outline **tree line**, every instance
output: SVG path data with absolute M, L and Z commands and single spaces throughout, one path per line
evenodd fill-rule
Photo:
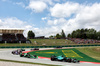
M 100 40 L 100 31 L 97 31 L 94 29 L 93 28 L 89 29 L 85 28 L 87 29 L 78 29 L 67 35 L 67 37 L 72 38 L 76 38 L 89 39 L 96 39 Z
M 89 29 L 85 28 L 87 29 L 78 29 L 71 32 L 73 33 L 69 33 L 67 36 L 67 38 L 77 38 L 88 39 L 96 39 L 100 40 L 100 31 L 97 31 L 94 29 L 93 28 Z M 54 36 L 52 35 L 48 37 L 50 38 L 63 39 L 65 39 L 66 37 L 64 30 L 63 29 L 61 33 L 58 33 Z M 28 33 L 28 38 L 31 39 L 35 38 L 35 33 L 34 32 L 30 30 Z

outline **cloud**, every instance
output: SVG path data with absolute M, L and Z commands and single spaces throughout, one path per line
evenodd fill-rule
M 97 30 L 100 30 L 99 27 L 100 29 L 100 11 L 99 13 L 100 9 L 100 3 L 86 4 L 73 3 L 71 2 L 72 3 L 67 2 L 67 3 L 60 4 L 62 9 L 60 11 L 62 12 L 59 12 L 59 8 L 56 12 L 56 8 L 54 7 L 58 4 L 56 4 L 52 7 L 49 9 L 55 8 L 55 13 L 54 15 L 50 15 L 49 17 L 45 19 L 45 17 L 41 19 L 43 20 L 46 20 L 47 21 L 47 25 L 49 26 L 45 26 L 44 28 L 39 28 L 38 31 L 39 32 L 38 35 L 46 35 L 44 36 L 56 35 L 56 34 L 61 32 L 62 28 L 65 32 L 67 36 L 68 33 L 70 33 L 74 30 L 84 28 L 93 28 Z M 62 5 L 69 5 L 71 6 L 68 6 L 67 12 L 66 12 L 66 8 L 67 6 L 66 7 L 62 7 Z M 50 9 L 50 14 L 52 14 L 51 10 Z M 64 11 L 66 14 L 64 14 L 63 13 Z M 75 4 L 78 6 L 73 5 Z M 71 14 L 68 14 L 66 13 L 70 13 Z M 70 9 L 71 8 L 73 9 Z M 65 8 L 65 11 L 64 10 Z
M 46 18 L 48 17 L 44 17 L 40 19 L 45 20 L 48 19 Z
M 61 32 L 59 28 L 57 27 L 59 26 L 50 26 L 52 27 L 39 28 L 32 29 L 32 30 L 35 34 L 37 36 L 42 36 L 49 37 L 51 35 L 56 35 L 56 34 Z
M 63 18 L 58 18 L 60 19 L 48 20 L 47 24 L 48 22 L 48 25 L 59 25 L 60 23 L 60 25 L 65 23 L 66 21 L 67 23 L 67 20 Z
M 12 18 L 5 18 L 1 19 L 1 21 L 0 26 L 1 24 L 0 28 L 22 28 L 24 24 L 25 27 L 26 25 L 25 24 L 27 23 L 20 20 L 15 17 L 10 17 Z
M 27 31 L 33 28 L 34 30 L 35 28 L 34 27 L 30 25 L 26 22 L 18 19 L 15 17 L 12 17 L 8 18 L 4 18 L 0 19 L 0 28 L 3 29 L 1 28 L 5 29 L 7 28 L 10 29 L 14 28 L 13 29 L 15 28 L 16 29 L 25 29 L 24 35 L 27 36 Z
M 39 28 L 35 26 L 30 25 L 29 23 L 18 19 L 19 18 L 14 17 L 10 17 L 8 18 L 0 18 L 0 29 L 8 29 L 6 28 L 11 29 L 24 29 L 25 30 L 23 34 L 24 34 L 25 37 L 27 37 L 27 34 L 29 30 L 32 30 L 36 35 L 37 36 L 48 36 L 52 34 L 53 35 L 54 35 L 58 32 L 58 28 L 53 26 L 53 27 L 48 28 L 50 27 L 40 28 Z M 52 32 L 52 30 L 53 30 L 53 31 Z
M 54 0 L 29 0 L 32 1 L 40 1 L 44 2 L 49 5 L 53 5 L 55 3 L 52 1 L 56 1 Z
M 67 3 L 60 4 L 58 3 L 54 5 L 54 6 L 50 8 L 51 16 L 56 17 L 61 17 L 59 18 L 66 17 L 70 17 L 71 15 L 76 13 L 76 11 L 77 13 L 80 8 L 80 5 L 78 3 L 66 2 Z
M 96 29 L 99 29 L 96 27 L 100 25 L 100 11 L 99 13 L 100 7 L 100 3 L 96 3 L 94 4 L 85 6 L 81 11 L 80 9 L 80 12 L 76 15 L 75 20 L 80 26 L 81 28 L 83 25 L 83 28 L 91 27 L 92 29 L 92 27 Z
M 37 1 L 31 0 L 29 4 L 29 5 L 25 8 L 30 9 L 34 12 L 38 13 L 42 12 L 48 7 L 46 3 L 42 1 Z
M 36 33 L 36 36 L 45 36 L 56 35 L 56 34 L 61 32 L 62 28 L 65 32 L 67 36 L 68 33 L 70 33 L 74 30 L 84 28 L 95 28 L 96 30 L 100 30 L 100 3 L 96 3 L 90 4 L 89 3 L 85 4 L 81 4 L 73 2 L 60 3 L 56 3 L 54 6 L 54 3 L 53 4 L 52 0 L 48 1 L 50 0 L 30 0 L 30 2 L 28 6 L 27 7 L 27 8 L 32 10 L 34 12 L 38 13 L 43 12 L 46 8 L 50 8 L 50 10 L 48 14 L 47 12 L 47 16 L 42 16 L 44 17 L 40 19 L 44 21 L 45 21 L 46 25 L 45 23 L 43 28 L 42 28 L 30 25 L 28 22 L 20 20 L 15 17 L 7 18 L 0 19 L 0 28 L 25 28 L 25 35 L 27 35 L 27 32 L 30 30 L 34 30 L 32 31 Z M 48 5 L 49 3 L 49 7 Z M 51 5 L 52 3 L 53 5 Z
M 36 35 L 37 36 L 48 36 L 52 34 L 54 35 L 54 33 L 55 35 L 58 30 L 57 27 L 50 27 L 52 28 L 47 27 L 43 28 L 39 28 L 35 26 L 30 25 L 28 22 L 17 19 L 19 18 L 14 17 L 10 17 L 8 18 L 0 18 L 0 29 L 24 29 L 25 30 L 23 34 L 24 34 L 25 37 L 27 37 L 27 34 L 29 30 L 32 30 Z M 52 31 L 53 30 L 55 31 Z
M 56 29 L 59 29 L 61 31 L 62 28 L 65 32 L 67 36 L 68 33 L 70 33 L 74 30 L 84 28 L 93 28 L 97 30 L 100 30 L 99 27 L 100 29 L 100 11 L 99 13 L 100 9 L 100 3 L 95 3 L 91 4 L 87 3 L 89 4 L 82 4 L 76 3 L 72 2 L 74 3 L 66 2 L 68 3 L 64 3 L 60 4 L 58 3 L 54 5 L 54 6 L 50 8 L 51 19 L 48 20 L 47 24 L 50 25 L 54 27 L 59 27 Z

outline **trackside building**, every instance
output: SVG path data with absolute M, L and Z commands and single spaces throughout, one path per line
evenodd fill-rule
M 0 43 L 17 43 L 21 42 L 22 43 L 26 43 L 27 39 L 24 37 L 23 32 L 25 30 L 21 29 L 0 29 Z

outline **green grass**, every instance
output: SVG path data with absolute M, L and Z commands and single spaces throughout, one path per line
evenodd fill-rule
M 78 48 L 76 49 L 83 53 L 91 57 L 100 61 L 100 47 L 86 47 L 82 48 Z
M 32 44 L 36 45 L 40 45 L 39 46 L 44 44 L 48 46 L 60 45 L 64 45 L 73 44 L 75 43 L 70 41 L 71 40 L 61 39 L 30 39 L 32 43 Z M 36 44 L 35 42 L 36 40 Z
M 4 44 L 6 43 L 1 43 L 0 46 L 33 46 L 32 44 L 20 43 L 22 44 L 16 43 L 10 43 Z
M 10 43 L 4 44 L 6 43 L 1 43 L 0 46 L 43 46 L 44 43 L 46 46 L 53 46 L 58 45 L 56 46 L 60 45 L 64 45 L 73 44 L 75 44 L 69 40 L 61 39 L 30 39 L 32 43 L 31 44 L 21 43 L 22 44 L 16 43 Z M 36 43 L 35 44 L 35 42 L 36 42 Z
M 30 62 L 18 61 L 12 60 L 0 59 L 0 61 L 9 62 L 19 63 L 30 64 L 40 65 L 49 66 L 57 66 L 55 65 L 48 64 L 36 63 Z M 61 65 L 56 65 L 59 66 Z
M 29 53 L 34 55 L 35 54 L 39 56 L 46 57 L 51 57 L 51 55 L 56 55 L 57 56 L 61 55 L 72 58 L 75 58 L 81 61 L 85 61 L 96 62 L 100 62 L 100 61 L 90 57 L 90 56 L 85 54 L 78 50 L 74 48 L 72 49 L 59 49 L 49 50 L 35 51 Z M 81 50 L 81 49 L 80 48 L 80 50 Z M 83 52 L 84 52 L 84 51 L 83 50 Z M 98 55 L 98 54 L 97 53 L 97 55 Z M 100 57 L 100 56 L 99 55 L 99 57 Z
M 73 45 L 85 45 L 83 44 L 76 44 L 73 42 L 69 40 L 63 39 L 30 39 L 32 43 L 28 44 L 24 43 L 18 44 L 20 43 L 10 43 L 4 44 L 6 43 L 0 43 L 0 46 L 7 47 L 11 46 L 9 47 L 16 46 L 14 47 L 18 46 L 22 47 L 23 46 L 30 46 L 28 47 L 35 46 L 44 46 L 45 43 L 45 46 L 60 46 Z M 88 45 L 94 45 L 92 44 L 85 44 Z M 100 45 L 99 43 L 98 45 Z M 96 43 L 96 45 L 97 45 L 97 44 Z

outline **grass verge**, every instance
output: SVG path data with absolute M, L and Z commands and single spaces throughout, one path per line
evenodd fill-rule
M 0 61 L 9 62 L 19 63 L 30 64 L 40 65 L 49 66 L 56 66 L 58 65 L 45 64 L 39 63 L 27 62 L 21 61 L 9 60 L 4 59 L 0 59 Z M 59 64 L 58 66 L 61 66 Z
M 100 61 L 100 47 L 85 47 L 81 48 L 76 48 L 77 50 L 91 57 Z

